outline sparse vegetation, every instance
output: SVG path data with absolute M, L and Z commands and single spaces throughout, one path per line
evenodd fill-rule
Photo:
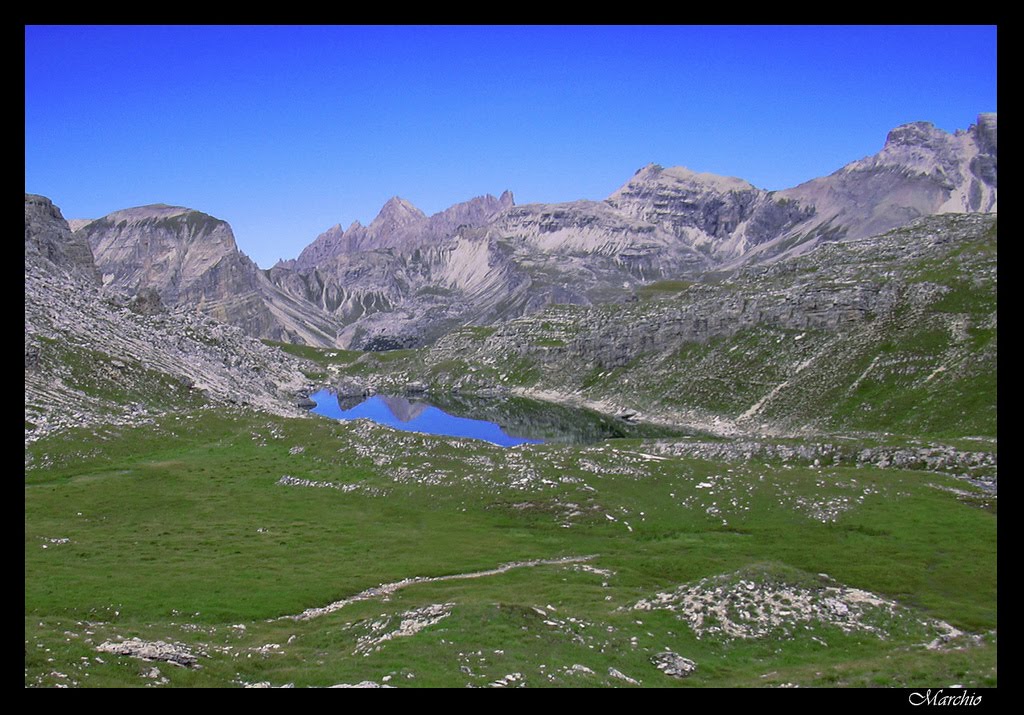
M 643 300 L 647 300 L 667 296 L 671 296 L 683 292 L 693 284 L 693 281 L 677 280 L 661 280 L 639 287 L 636 292 L 638 297 Z

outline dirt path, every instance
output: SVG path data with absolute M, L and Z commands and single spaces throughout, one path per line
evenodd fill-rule
M 365 590 L 353 596 L 331 603 L 326 606 L 310 608 L 297 615 L 282 616 L 275 620 L 289 619 L 298 621 L 307 620 L 334 612 L 352 603 L 390 595 L 403 588 L 417 584 L 477 578 L 501 574 L 513 569 L 531 567 L 542 565 L 554 565 L 583 562 L 591 560 L 597 555 L 590 555 L 512 562 L 487 570 L 431 577 L 417 576 L 385 584 Z

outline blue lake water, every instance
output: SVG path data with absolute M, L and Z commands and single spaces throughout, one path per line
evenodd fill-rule
M 318 404 L 311 411 L 317 414 L 341 420 L 365 418 L 396 429 L 428 434 L 478 439 L 505 447 L 528 443 L 540 443 L 545 440 L 511 435 L 497 423 L 485 420 L 456 416 L 426 402 L 395 396 L 375 395 L 353 406 L 343 405 L 337 396 L 327 390 L 322 390 L 310 396 Z

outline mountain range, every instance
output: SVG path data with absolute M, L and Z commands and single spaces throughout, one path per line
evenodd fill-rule
M 532 314 L 551 304 L 590 305 L 629 302 L 645 284 L 666 279 L 705 279 L 807 252 L 822 243 L 857 239 L 903 225 L 916 218 L 943 212 L 997 212 L 997 115 L 982 113 L 972 127 L 951 134 L 922 121 L 893 128 L 879 153 L 853 162 L 833 173 L 781 191 L 764 191 L 741 179 L 697 172 L 681 167 L 644 166 L 605 200 L 516 205 L 511 192 L 477 197 L 430 216 L 398 196 L 389 200 L 369 225 L 333 226 L 314 239 L 297 257 L 263 270 L 239 250 L 229 224 L 196 210 L 159 204 L 122 210 L 94 220 L 72 219 L 75 252 L 89 246 L 102 284 L 134 293 L 153 288 L 166 305 L 187 307 L 240 328 L 251 336 L 316 346 L 380 350 L 427 345 L 458 326 L 477 325 Z

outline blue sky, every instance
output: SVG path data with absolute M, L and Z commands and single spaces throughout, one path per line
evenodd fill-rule
M 296 254 L 333 223 L 370 222 L 387 198 L 399 194 L 429 214 L 481 194 L 512 190 L 518 203 L 604 199 L 647 162 L 741 177 L 764 189 L 788 188 L 880 150 L 889 129 L 908 121 L 929 120 L 944 130 L 966 129 L 980 112 L 996 111 L 996 28 L 962 27 L 638 27 L 359 27 L 26 26 L 26 191 L 51 197 L 67 218 L 94 218 L 119 209 L 156 202 L 188 206 L 230 221 L 240 248 L 263 267 Z

